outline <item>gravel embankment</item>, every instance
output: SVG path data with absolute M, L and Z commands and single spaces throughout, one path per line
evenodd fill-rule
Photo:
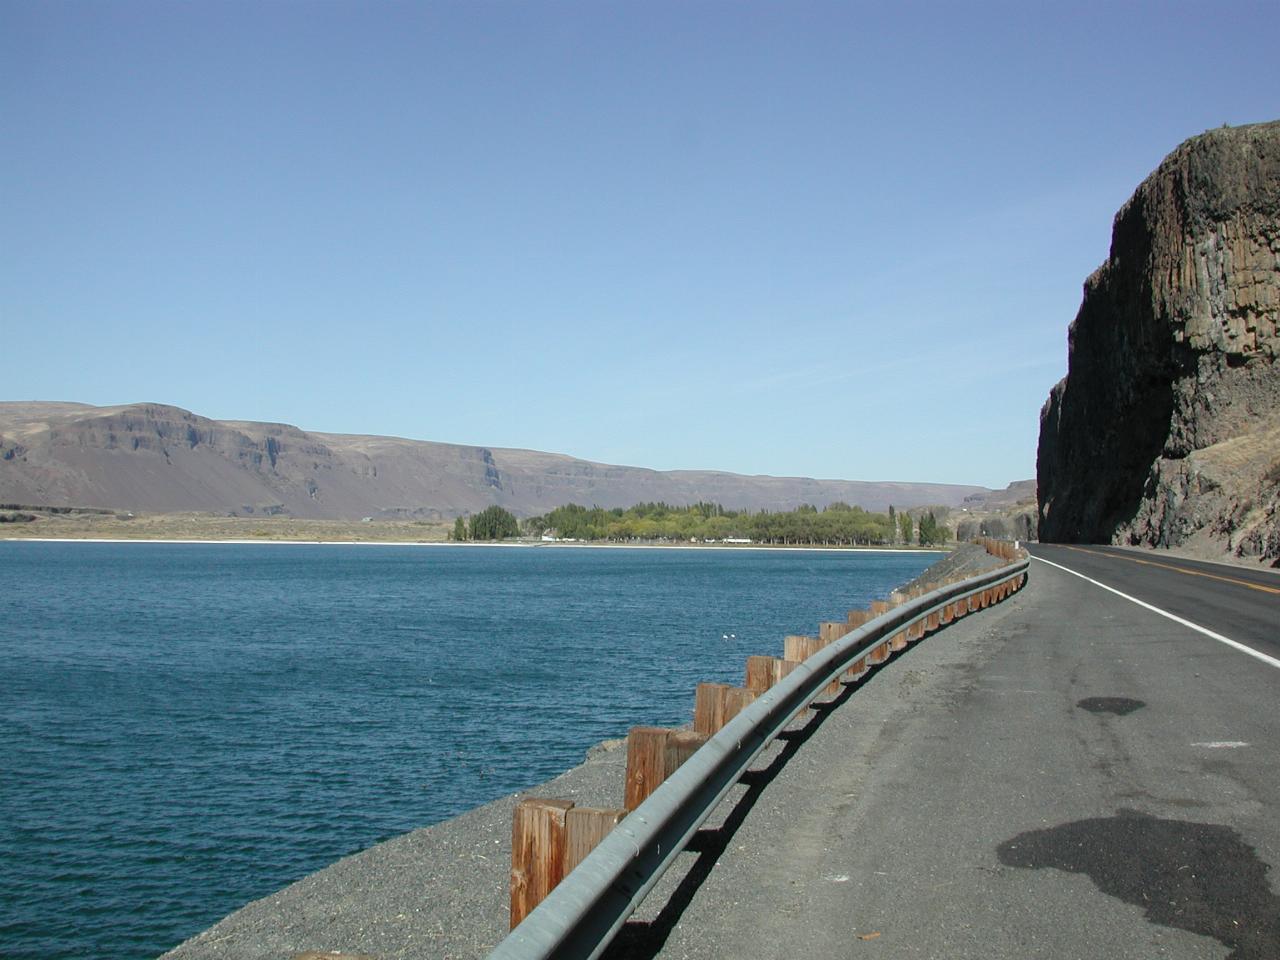
M 228 916 L 214 926 L 163 955 L 174 960 L 233 958 L 240 960 L 284 960 L 308 951 L 369 955 L 384 960 L 413 957 L 473 958 L 485 955 L 507 932 L 511 820 L 516 801 L 527 793 L 573 800 L 579 806 L 620 807 L 625 766 L 625 742 L 617 739 L 592 748 L 583 764 L 532 790 L 506 796 L 437 825 L 412 831 L 346 858 Z
M 940 583 L 952 577 L 964 578 L 971 577 L 1003 565 L 1005 561 L 988 553 L 983 547 L 972 543 L 966 543 L 960 545 L 947 556 L 931 566 L 915 579 L 899 588 L 902 592 L 931 583 Z
M 455 960 L 483 957 L 507 934 L 511 817 L 518 798 L 529 794 L 573 800 L 578 806 L 621 807 L 625 764 L 625 741 L 615 739 L 591 748 L 584 763 L 541 785 L 494 801 L 445 822 L 404 834 L 348 857 L 265 898 L 251 903 L 162 956 L 166 960 L 288 960 L 309 951 L 367 956 L 385 960 L 428 957 Z M 975 545 L 963 545 L 905 587 L 958 575 L 969 576 L 1002 563 Z M 770 763 L 782 747 L 775 745 L 763 755 L 757 766 Z

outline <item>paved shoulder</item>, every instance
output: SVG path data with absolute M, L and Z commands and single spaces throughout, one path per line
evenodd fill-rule
M 1280 863 L 1280 771 L 1274 763 L 1280 672 L 1054 568 L 1036 564 L 1028 588 L 995 608 L 961 621 L 910 650 L 829 715 L 764 789 L 743 788 L 748 809 L 731 813 L 726 829 L 703 837 L 703 845 L 646 905 L 612 956 L 777 957 L 1220 957 L 1255 960 L 1280 956 L 1280 904 L 1270 880 L 1271 866 Z

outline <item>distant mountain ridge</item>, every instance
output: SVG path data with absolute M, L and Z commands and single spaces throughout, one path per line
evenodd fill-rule
M 536 515 L 570 502 L 612 508 L 653 500 L 677 504 L 711 501 L 736 509 L 788 511 L 805 502 L 820 507 L 839 500 L 874 511 L 925 505 L 960 506 L 967 497 L 990 495 L 988 488 L 968 485 L 878 482 L 742 475 L 715 471 L 664 471 L 597 463 L 564 455 L 527 450 L 479 447 L 389 437 L 308 432 L 287 424 L 213 420 L 171 405 L 146 403 L 104 407 L 62 402 L 0 402 L 0 502 L 55 506 L 100 507 L 144 513 L 201 512 L 246 516 L 279 515 L 318 519 L 399 518 L 447 519 L 497 504 L 520 516 Z

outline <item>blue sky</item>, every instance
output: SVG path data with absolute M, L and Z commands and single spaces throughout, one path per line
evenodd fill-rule
M 169 402 L 215 418 L 286 421 L 310 429 L 551 450 L 617 464 L 872 480 L 929 480 L 997 486 L 1033 475 L 1039 406 L 1066 366 L 1066 335 L 1085 277 L 1106 257 L 1112 215 L 1169 150 L 1203 129 L 1280 117 L 1280 6 L 1261 4 L 624 3 L 42 2 L 0 1 L 0 341 L 6 345 L 1 399 Z

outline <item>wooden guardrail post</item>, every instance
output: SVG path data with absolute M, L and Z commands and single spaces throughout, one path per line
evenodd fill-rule
M 784 638 L 784 648 L 783 659 L 789 661 L 798 663 L 803 661 L 826 645 L 819 638 L 805 635 L 789 635 Z
M 752 655 L 747 658 L 745 680 L 745 686 L 757 694 L 763 693 L 782 679 L 797 665 L 795 662 L 767 655 Z
M 875 617 L 870 609 L 857 609 L 848 611 L 847 621 L 851 631 L 865 624 Z M 864 656 L 851 665 L 844 675 L 844 679 L 849 680 L 856 678 L 867 670 L 867 658 Z
M 573 807 L 573 801 L 526 797 L 517 804 L 513 817 L 512 840 L 512 862 L 510 886 L 510 922 L 513 929 L 565 876 L 566 849 L 565 828 L 566 813 Z
M 820 637 L 797 635 L 789 635 L 784 638 L 784 660 L 795 663 L 801 663 L 828 644 Z M 823 696 L 833 697 L 839 695 L 842 689 L 841 677 L 836 677 L 823 690 Z
M 567 811 L 565 819 L 565 875 L 571 872 L 626 815 L 628 811 L 624 809 L 610 809 L 574 807 Z
M 671 732 L 669 728 L 638 726 L 628 732 L 626 770 L 624 782 L 624 807 L 628 810 L 633 810 L 650 795 L 665 778 L 665 751 L 666 741 Z
M 747 688 L 717 683 L 700 683 L 697 688 L 695 696 L 694 731 L 709 736 L 713 735 L 755 699 L 756 694 Z
M 693 730 L 680 729 L 673 730 L 667 740 L 664 751 L 664 778 L 669 777 L 699 749 L 708 741 L 708 736 Z
M 579 808 L 570 800 L 526 797 L 518 803 L 513 813 L 512 842 L 512 862 L 510 886 L 510 926 L 514 928 L 577 866 L 628 812 L 622 809 Z
M 746 661 L 744 684 L 747 688 L 759 693 L 764 692 L 775 683 L 775 672 L 774 663 L 778 658 L 766 655 L 749 655 Z
M 706 736 L 690 730 L 639 726 L 629 730 L 627 741 L 627 760 L 624 784 L 624 808 L 629 811 L 636 808 L 707 740 Z
M 839 639 L 852 630 L 852 628 L 847 622 L 835 621 L 825 621 L 819 623 L 819 638 L 824 644 L 833 642 Z

